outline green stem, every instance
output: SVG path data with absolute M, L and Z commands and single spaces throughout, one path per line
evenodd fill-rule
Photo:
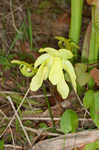
M 50 104 L 47 96 L 47 92 L 45 87 L 43 83 L 43 92 L 45 96 L 46 104 L 47 102 L 49 114 L 51 118 L 54 130 L 55 128 L 56 130 L 55 122 L 54 121 L 52 112 Z
M 87 63 L 88 65 L 88 57 L 89 53 L 90 39 L 91 35 L 92 23 L 90 22 L 87 28 L 85 35 L 82 49 L 81 58 L 81 62 L 83 63 Z
M 33 42 L 32 37 L 32 27 L 31 14 L 30 10 L 28 8 L 28 18 L 29 28 L 28 26 L 29 34 L 30 46 L 30 47 L 32 51 L 32 46 Z
M 94 18 L 95 14 L 95 8 L 93 5 L 92 10 L 92 27 L 91 36 L 90 43 L 89 52 L 88 63 L 90 64 L 94 62 L 94 58 L 95 44 L 95 37 L 96 39 L 95 32 L 95 16 Z
M 77 44 L 79 43 L 80 34 L 82 21 L 82 14 L 83 4 L 83 0 L 71 0 L 71 22 L 70 29 L 69 38 L 74 42 Z M 73 52 L 76 58 L 77 58 L 77 48 L 73 48 Z
M 96 14 L 97 16 L 96 6 L 92 6 L 92 29 L 91 34 L 90 45 L 89 52 L 88 63 L 90 64 L 99 62 L 98 61 L 98 57 L 99 51 L 98 53 L 99 49 L 99 32 L 98 34 L 99 30 L 98 32 L 97 28 L 96 24 L 97 26 L 96 22 L 97 20 L 95 18 Z

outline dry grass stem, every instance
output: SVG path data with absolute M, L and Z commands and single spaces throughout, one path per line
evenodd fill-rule
M 10 0 L 10 7 L 12 18 L 13 26 L 17 33 L 22 34 L 22 32 L 20 32 L 16 26 L 14 16 L 12 8 L 12 0 Z
M 8 129 L 15 118 L 16 116 L 16 112 L 17 114 L 19 110 L 24 102 L 24 101 L 28 94 L 30 89 L 28 89 L 20 104 L 18 107 L 18 108 L 10 121 L 6 128 L 0 136 L 0 138 L 4 135 L 7 130 Z
M 16 150 L 15 145 L 15 143 L 13 133 L 11 129 L 10 127 L 10 129 L 11 135 L 14 148 L 13 146 L 13 150 Z
M 31 142 L 25 129 L 19 116 L 17 112 L 11 99 L 9 95 L 8 97 L 7 97 L 14 111 L 19 122 L 21 127 L 22 127 L 24 133 L 30 146 L 32 146 Z
M 41 135 L 46 135 L 55 136 L 59 136 L 61 134 L 48 132 L 47 133 L 46 129 L 35 129 L 28 127 L 23 127 L 28 131 L 30 131 L 37 134 L 38 136 Z

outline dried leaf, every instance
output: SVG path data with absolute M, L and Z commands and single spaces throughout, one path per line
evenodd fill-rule
M 87 0 L 87 2 L 89 5 L 93 5 L 97 3 L 97 0 Z
M 92 76 L 97 86 L 99 86 L 99 69 L 95 68 L 91 70 L 90 72 L 91 78 Z

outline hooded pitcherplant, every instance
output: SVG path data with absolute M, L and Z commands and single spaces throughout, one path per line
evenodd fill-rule
M 69 93 L 69 88 L 65 80 L 64 76 L 64 72 L 65 70 L 68 74 L 71 80 L 72 85 L 75 91 L 76 91 L 76 76 L 74 70 L 74 69 L 71 63 L 68 59 L 72 58 L 73 56 L 72 52 L 68 50 L 64 49 L 61 49 L 57 50 L 53 48 L 42 48 L 38 51 L 41 52 L 47 52 L 38 57 L 34 65 L 34 68 L 38 68 L 38 70 L 36 74 L 32 79 L 31 83 L 30 84 L 30 88 L 32 91 L 36 91 L 42 86 L 43 80 L 49 79 L 49 80 L 52 84 L 57 86 L 57 89 L 60 94 L 61 95 L 63 99 L 67 97 Z

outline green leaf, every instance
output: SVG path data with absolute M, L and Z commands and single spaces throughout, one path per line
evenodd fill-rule
M 99 140 L 95 141 L 97 142 L 90 143 L 85 146 L 84 150 L 95 150 L 99 148 Z
M 90 79 L 88 83 L 88 89 L 93 89 L 95 85 L 95 82 L 93 78 L 91 76 Z
M 67 97 L 69 93 L 69 88 L 65 80 L 63 79 L 64 80 L 60 80 L 57 85 L 57 89 L 60 94 L 61 95 L 63 99 L 67 98 Z
M 85 85 L 89 82 L 90 78 L 90 77 L 89 73 L 83 73 L 83 71 L 81 75 L 78 76 L 80 77 L 76 76 L 78 77 L 77 80 L 80 86 L 84 86 Z
M 40 122 L 39 127 L 44 129 L 48 128 L 47 124 L 45 123 L 41 123 Z
M 95 92 L 92 90 L 88 90 L 85 94 L 83 101 L 83 103 L 85 107 L 90 109 L 90 114 L 92 119 L 98 128 L 99 128 L 99 91 Z
M 58 82 L 60 82 L 64 77 L 62 69 L 62 61 L 59 59 L 61 58 L 55 57 L 53 61 L 53 65 L 52 66 L 49 74 L 49 78 L 50 82 L 54 85 L 58 84 Z
M 31 82 L 30 85 L 30 89 L 33 91 L 37 91 L 42 85 L 43 81 L 45 77 L 46 72 L 46 68 L 45 64 L 42 64 L 39 68 L 37 74 L 33 77 Z
M 95 105 L 96 103 L 95 107 L 95 110 L 98 111 L 99 111 L 99 91 L 96 91 L 94 94 L 95 100 Z M 98 113 L 98 112 L 97 111 L 97 113 Z
M 61 129 L 64 133 L 75 132 L 78 126 L 78 117 L 76 113 L 76 112 L 73 111 L 69 109 L 70 110 L 66 110 L 63 114 L 60 121 L 60 127 Z
M 40 56 L 39 56 L 35 62 L 34 67 L 38 67 L 40 65 L 44 62 L 50 57 L 49 54 L 44 54 Z
M 99 148 L 99 140 L 97 140 L 96 143 L 96 148 Z
M 75 66 L 75 70 L 78 76 L 82 74 L 82 71 L 83 73 L 87 71 L 87 65 L 83 63 L 77 63 Z
M 84 107 L 88 108 L 87 109 L 92 107 L 94 102 L 94 91 L 92 90 L 88 90 L 85 94 L 84 98 L 83 99 L 83 103 Z
M 85 150 L 96 150 L 96 142 L 92 142 L 94 143 L 87 144 L 84 149 Z
M 72 85 L 75 91 L 76 91 L 76 80 L 75 82 L 76 78 L 76 77 L 74 69 L 71 63 L 67 60 L 68 61 L 64 61 L 63 63 L 63 67 L 65 71 L 69 74 L 70 79 L 72 83 Z
M 94 102 L 91 108 L 90 107 L 90 111 L 91 117 L 94 122 L 99 129 L 99 91 L 98 91 L 94 93 Z
M 77 65 L 76 63 L 75 70 L 77 78 L 77 80 L 80 86 L 82 86 L 86 85 L 89 81 L 91 77 L 89 73 L 85 71 L 87 71 L 87 65 L 82 63 L 78 63 Z

